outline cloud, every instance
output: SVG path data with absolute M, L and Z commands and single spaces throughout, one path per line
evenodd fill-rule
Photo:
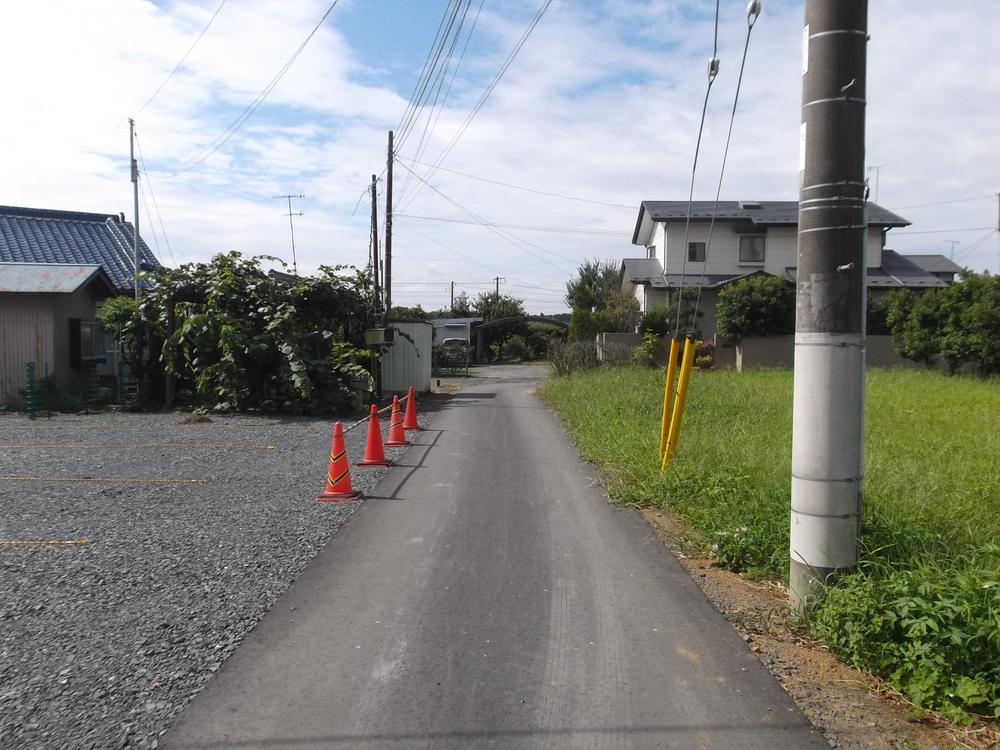
M 556 0 L 444 165 L 450 169 L 569 196 L 628 205 L 626 209 L 551 198 L 438 171 L 428 182 L 469 210 L 496 223 L 611 231 L 617 235 L 511 230 L 506 239 L 482 227 L 415 219 L 397 220 L 393 262 L 397 301 L 444 305 L 453 279 L 475 293 L 500 274 L 533 310 L 561 310 L 561 288 L 580 260 L 634 256 L 630 238 L 640 199 L 686 199 L 712 36 L 712 11 L 700 2 L 617 0 L 573 3 Z M 294 230 L 300 267 L 367 262 L 370 212 L 365 186 L 385 168 L 386 130 L 397 126 L 424 59 L 422 54 L 401 68 L 390 55 L 371 53 L 398 40 L 392 50 L 429 48 L 440 17 L 428 10 L 420 23 L 383 5 L 341 1 L 304 52 L 248 123 L 198 168 L 171 179 L 153 175 L 175 171 L 221 132 L 267 84 L 326 10 L 327 0 L 290 4 L 275 0 L 228 3 L 182 68 L 137 119 L 141 148 L 177 261 L 207 258 L 220 249 L 291 256 L 286 204 L 271 196 L 304 192 Z M 160 85 L 216 9 L 216 0 L 122 3 L 100 0 L 84 4 L 68 1 L 11 5 L 0 37 L 0 64 L 10 72 L 0 135 L 6 145 L 0 203 L 130 213 L 127 118 Z M 941 7 L 882 0 L 870 4 L 868 163 L 879 165 L 879 203 L 890 208 L 977 196 L 977 200 L 901 210 L 916 231 L 994 226 L 1000 146 L 995 138 L 1000 69 L 994 60 L 992 31 L 1000 26 L 1000 5 L 958 1 Z M 800 2 L 768 2 L 753 34 L 722 198 L 796 199 L 802 9 Z M 444 149 L 539 5 L 534 0 L 486 5 L 458 76 L 420 160 L 431 161 Z M 746 27 L 743 0 L 723 1 L 718 46 L 723 69 L 712 90 L 694 197 L 714 196 Z M 996 267 L 996 239 L 968 249 L 985 231 L 911 235 L 894 230 L 889 243 L 904 252 L 948 252 L 944 239 L 960 239 L 955 257 L 977 268 Z M 467 219 L 465 212 L 396 166 L 396 211 L 419 216 Z M 424 128 L 421 121 L 400 155 L 412 160 Z

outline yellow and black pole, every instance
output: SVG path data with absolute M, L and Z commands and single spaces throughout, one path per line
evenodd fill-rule
M 678 379 L 677 390 L 674 400 L 671 415 L 666 446 L 661 459 L 661 471 L 665 469 L 676 449 L 681 425 L 689 380 L 697 344 L 692 335 L 688 335 L 685 340 Z
M 673 337 L 670 342 L 668 362 L 666 368 L 660 431 L 658 459 L 662 462 L 667 448 L 667 441 L 672 411 L 673 390 L 678 360 L 679 348 L 679 341 Z

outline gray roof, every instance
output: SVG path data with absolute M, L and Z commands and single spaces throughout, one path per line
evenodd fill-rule
M 937 254 L 910 254 L 901 256 L 931 274 L 942 273 L 961 273 L 964 269 L 943 255 Z
M 716 213 L 716 222 L 746 221 L 758 226 L 797 226 L 799 205 L 797 201 L 764 201 L 754 202 L 759 208 L 740 207 L 750 202 L 744 201 L 720 201 Z M 688 201 L 642 201 L 634 231 L 632 242 L 636 245 L 644 213 L 654 222 L 686 221 L 688 207 Z M 873 203 L 868 203 L 866 216 L 869 225 L 891 227 L 909 226 L 909 221 Z M 692 201 L 691 206 L 691 222 L 711 221 L 715 201 Z
M 646 258 L 627 258 L 622 261 L 622 270 L 623 278 L 633 284 L 648 284 L 655 289 L 667 289 L 667 284 L 664 278 L 662 267 L 658 259 Z
M 694 288 L 700 285 L 705 289 L 719 288 L 735 281 L 757 275 L 771 275 L 760 269 L 746 273 L 736 274 L 687 274 L 683 275 L 677 274 L 666 275 L 666 288 Z
M 133 288 L 134 281 L 133 242 L 132 225 L 118 215 L 0 206 L 0 262 L 84 265 L 100 265 L 119 291 L 126 292 Z M 152 269 L 161 265 L 140 236 L 141 270 Z
M 914 289 L 947 287 L 948 283 L 921 268 L 907 258 L 890 249 L 882 249 L 882 267 L 875 269 L 867 269 L 866 276 L 867 288 L 909 288 Z M 796 278 L 796 269 L 789 266 L 786 270 L 786 277 L 793 282 Z
M 0 263 L 0 292 L 17 293 L 72 293 L 96 277 L 109 294 L 114 294 L 114 288 L 100 265 L 45 264 L 15 263 Z

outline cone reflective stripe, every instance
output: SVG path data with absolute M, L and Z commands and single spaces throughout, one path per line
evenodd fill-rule
M 385 444 L 388 446 L 406 446 L 411 444 L 406 438 L 403 423 L 403 416 L 399 406 L 399 400 L 398 396 L 394 396 L 390 420 L 390 426 L 387 440 Z
M 422 428 L 418 425 L 416 409 L 416 400 L 413 386 L 409 386 L 408 395 L 406 402 L 403 426 L 405 430 L 421 430 Z
M 382 440 L 377 406 L 373 404 L 370 411 L 367 439 L 364 458 L 357 464 L 360 466 L 383 466 L 390 465 L 392 462 L 385 457 Z
M 362 493 L 353 489 L 349 473 L 349 464 L 346 453 L 341 423 L 334 424 L 326 486 L 322 495 L 316 498 L 317 502 L 343 501 L 361 498 Z

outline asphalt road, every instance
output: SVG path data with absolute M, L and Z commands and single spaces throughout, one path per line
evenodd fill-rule
M 596 469 L 582 462 L 553 414 L 532 395 L 542 368 L 506 367 L 480 371 L 422 433 L 369 499 L 310 565 L 179 718 L 164 740 L 167 748 L 646 748 L 797 748 L 828 747 L 636 512 L 609 506 L 594 478 Z

